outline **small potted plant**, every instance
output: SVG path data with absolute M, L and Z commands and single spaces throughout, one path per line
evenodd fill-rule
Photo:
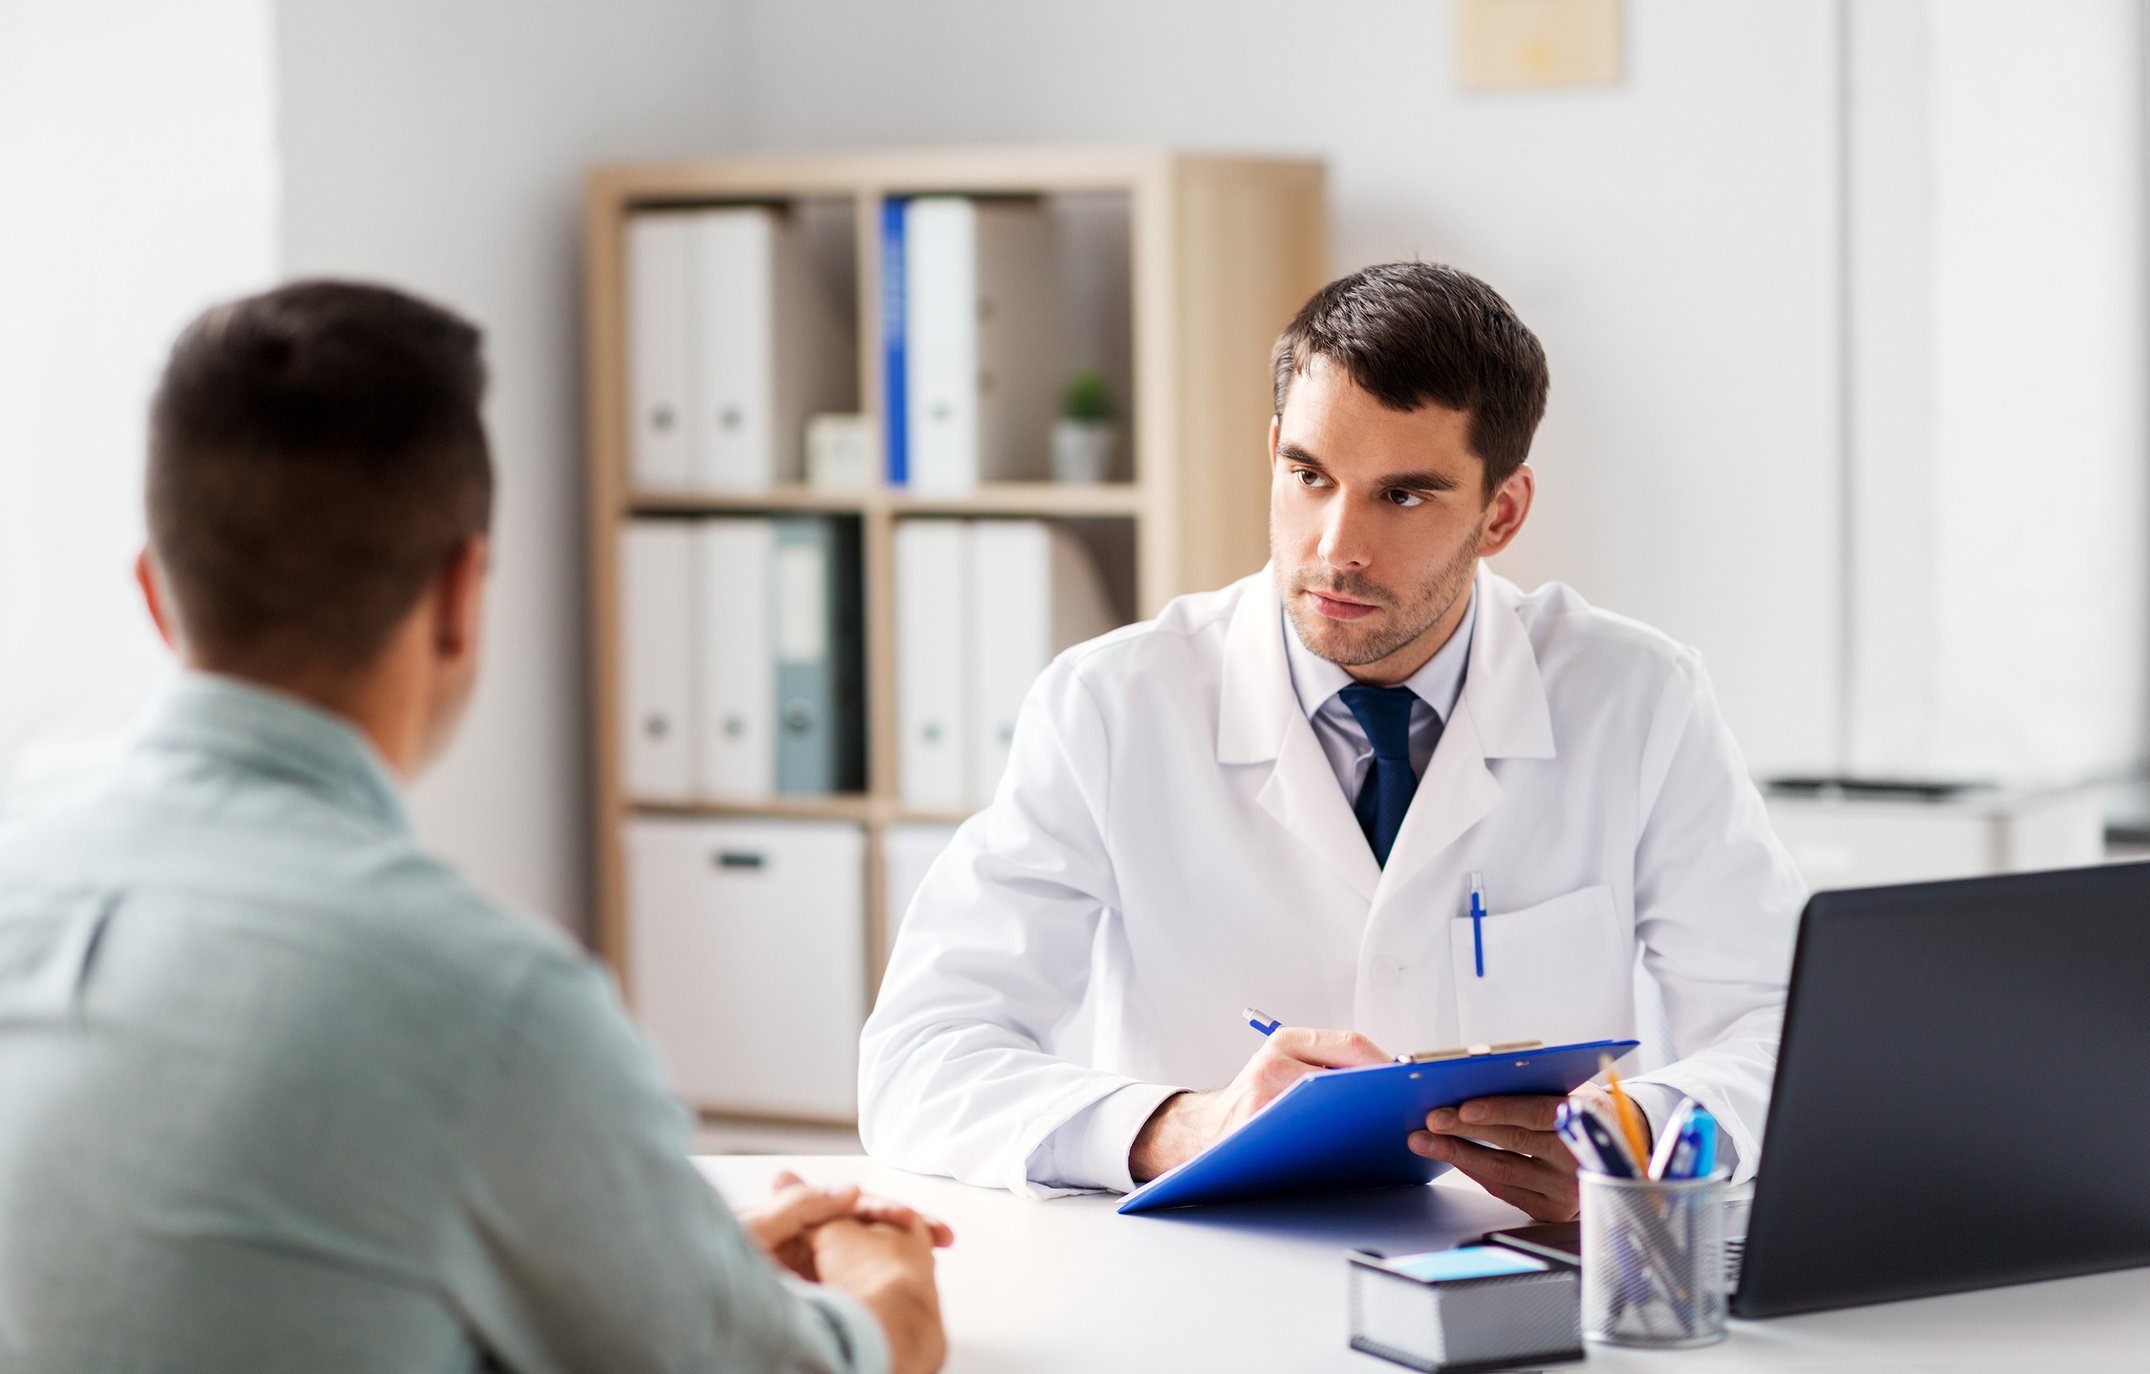
M 1052 471 L 1057 482 L 1095 484 L 1105 481 L 1112 465 L 1116 436 L 1116 409 L 1112 392 L 1101 371 L 1086 367 L 1073 374 L 1062 395 L 1061 418 L 1056 421 L 1051 434 Z

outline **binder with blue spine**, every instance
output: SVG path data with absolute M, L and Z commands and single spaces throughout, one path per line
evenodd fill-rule
M 886 479 L 888 486 L 901 487 L 908 482 L 908 438 L 907 315 L 905 289 L 905 233 L 906 197 L 886 197 L 882 207 L 881 270 L 881 327 L 884 365 L 882 402 L 886 455 Z
M 1448 1167 L 1410 1151 L 1405 1141 L 1433 1109 L 1482 1097 L 1568 1093 L 1598 1073 L 1602 1055 L 1618 1059 L 1637 1046 L 1636 1040 L 1617 1040 L 1413 1060 L 1310 1072 L 1236 1131 L 1193 1158 L 1128 1194 L 1117 1210 L 1126 1213 L 1290 1195 L 1424 1184 Z

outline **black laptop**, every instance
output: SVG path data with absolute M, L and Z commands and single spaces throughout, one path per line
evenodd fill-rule
M 1727 1245 L 1735 1315 L 1765 1318 L 2150 1264 L 2150 863 L 1815 894 L 1803 915 L 1760 1172 L 1741 1239 Z M 1485 1239 L 1579 1263 L 1580 1225 L 1563 1222 L 1494 1232 Z
M 2150 863 L 1814 894 L 1802 922 L 1767 1129 L 1732 1312 L 1750 1318 L 1864 1304 L 2150 1264 Z

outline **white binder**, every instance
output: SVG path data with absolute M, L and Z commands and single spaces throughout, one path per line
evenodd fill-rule
M 900 795 L 906 806 L 930 810 L 963 810 L 970 802 L 969 734 L 969 536 L 963 521 L 913 518 L 896 524 L 894 551 Z
M 622 629 L 620 719 L 622 782 L 628 797 L 638 800 L 683 801 L 692 798 L 696 786 L 693 709 L 693 528 L 683 521 L 629 521 L 621 539 L 620 622 Z
M 700 1109 L 848 1120 L 856 1113 L 856 1047 L 867 1004 L 864 901 L 865 841 L 860 827 L 839 823 L 642 818 L 625 825 L 629 997 L 636 1018 L 666 1064 L 671 1090 Z
M 977 521 L 971 529 L 971 607 L 973 683 L 970 699 L 972 738 L 970 757 L 972 798 L 977 806 L 989 803 L 1005 769 L 1020 707 L 1036 678 L 1059 652 L 1104 633 L 1120 623 L 1096 565 L 1085 547 L 1067 530 L 1044 521 Z
M 761 801 L 775 792 L 775 674 L 768 580 L 773 555 L 774 523 L 766 518 L 724 518 L 703 521 L 697 534 L 698 650 L 700 663 L 698 717 L 701 791 L 709 797 L 737 801 Z
M 1063 372 L 1059 292 L 1047 213 L 1038 201 L 925 197 L 908 202 L 905 227 L 908 485 L 917 491 L 963 492 L 983 481 L 1045 480 L 1049 473 L 1049 434 Z
M 690 432 L 691 272 L 690 216 L 675 212 L 642 212 L 629 217 L 625 242 L 630 484 L 639 490 L 686 489 L 694 479 Z
M 694 473 L 697 486 L 710 490 L 753 491 L 804 479 L 805 421 L 809 413 L 849 409 L 855 402 L 855 345 L 834 295 L 815 277 L 800 230 L 793 217 L 774 207 L 747 206 L 697 212 L 690 218 L 693 247 L 693 336 Z
M 931 867 L 954 837 L 957 827 L 909 822 L 889 827 L 882 832 L 882 840 L 887 942 L 892 948 L 911 902 Z

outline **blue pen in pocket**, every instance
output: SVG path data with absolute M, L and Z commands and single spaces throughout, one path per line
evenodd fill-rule
M 1472 923 L 1476 976 L 1482 979 L 1485 975 L 1485 966 L 1483 942 L 1483 923 L 1486 913 L 1483 874 L 1479 871 L 1472 871 L 1470 878 L 1470 915 Z

